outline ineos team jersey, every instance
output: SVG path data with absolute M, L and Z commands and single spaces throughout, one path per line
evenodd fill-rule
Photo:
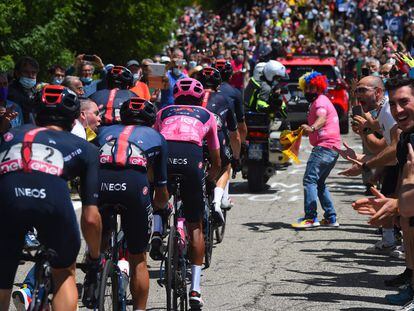
M 3 175 L 19 172 L 39 174 L 39 178 L 44 174 L 52 175 L 62 179 L 69 180 L 79 176 L 81 179 L 81 198 L 84 205 L 93 205 L 97 203 L 98 193 L 98 171 L 99 167 L 98 156 L 98 149 L 94 146 L 86 141 L 66 131 L 58 131 L 32 125 L 28 124 L 18 128 L 14 128 L 7 132 L 1 137 L 0 146 L 0 180 Z
M 143 126 L 139 126 L 111 125 L 113 126 L 101 127 L 96 142 L 100 149 L 99 161 L 102 167 L 134 168 L 141 169 L 146 171 L 148 166 L 152 165 L 154 173 L 154 181 L 156 186 L 164 186 L 167 182 L 167 159 L 168 155 L 166 142 L 163 136 L 155 130 L 149 127 Z
M 95 102 L 99 108 L 103 125 L 111 125 L 120 122 L 120 109 L 123 102 L 138 95 L 128 90 L 113 89 L 109 90 L 105 89 L 96 92 L 92 94 L 89 98 Z
M 232 131 L 232 132 L 237 130 L 237 123 L 234 111 L 231 107 L 229 103 L 221 93 L 206 92 L 206 94 L 203 102 L 203 106 L 213 114 L 216 120 L 218 130 L 227 133 L 227 130 Z

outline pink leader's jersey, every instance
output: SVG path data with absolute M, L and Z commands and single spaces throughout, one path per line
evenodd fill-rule
M 160 132 L 164 137 L 168 141 L 189 142 L 197 144 L 201 147 L 204 139 L 206 139 L 209 149 L 216 150 L 220 148 L 217 133 L 217 126 L 215 118 L 207 109 L 197 106 L 173 105 L 164 108 L 158 112 L 154 128 Z

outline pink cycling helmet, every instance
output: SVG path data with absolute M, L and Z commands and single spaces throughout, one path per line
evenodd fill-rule
M 185 78 L 178 80 L 174 86 L 173 91 L 173 95 L 175 100 L 175 104 L 182 105 L 200 105 L 203 99 L 205 92 L 202 84 L 198 80 L 191 78 Z

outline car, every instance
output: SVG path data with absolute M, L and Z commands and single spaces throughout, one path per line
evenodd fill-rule
M 277 61 L 281 62 L 286 68 L 289 77 L 286 84 L 290 92 L 291 97 L 287 103 L 288 109 L 288 119 L 293 130 L 302 124 L 307 122 L 307 113 L 309 108 L 309 104 L 306 100 L 303 93 L 298 87 L 298 80 L 305 73 L 313 71 L 317 71 L 327 76 L 329 83 L 327 95 L 332 102 L 338 114 L 341 134 L 347 134 L 349 131 L 349 102 L 348 85 L 342 77 L 337 65 L 335 57 L 322 57 L 315 55 L 288 55 L 284 58 L 278 58 Z

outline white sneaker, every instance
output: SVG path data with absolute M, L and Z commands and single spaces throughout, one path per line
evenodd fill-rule
M 381 240 L 377 242 L 372 246 L 368 247 L 366 250 L 367 253 L 374 254 L 385 254 L 390 255 L 390 254 L 395 248 L 395 244 L 388 245 L 386 244 Z
M 394 250 L 390 252 L 390 256 L 394 258 L 405 260 L 405 253 L 404 246 L 402 245 L 398 246 L 394 249 Z

